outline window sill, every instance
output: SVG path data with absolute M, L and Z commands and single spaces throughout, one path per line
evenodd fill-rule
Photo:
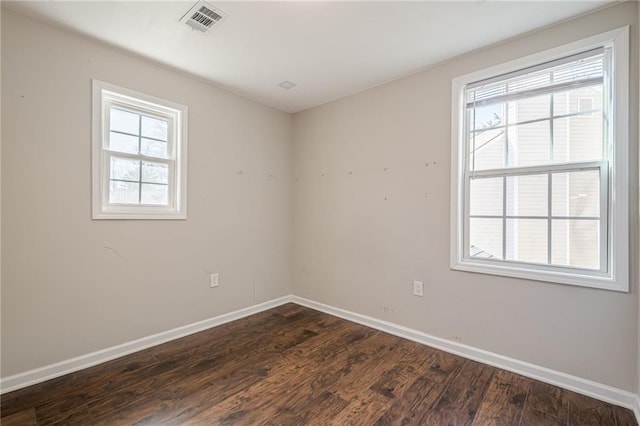
M 524 279 L 552 283 L 566 284 L 575 286 L 601 289 L 620 292 L 628 292 L 628 283 L 616 279 L 608 276 L 599 276 L 551 271 L 537 270 L 524 267 L 516 267 L 508 265 L 489 265 L 468 260 L 464 260 L 451 265 L 452 270 L 493 275 Z
M 186 212 L 180 212 L 124 212 L 114 211 L 112 212 L 104 212 L 94 213 L 92 218 L 95 220 L 186 220 Z

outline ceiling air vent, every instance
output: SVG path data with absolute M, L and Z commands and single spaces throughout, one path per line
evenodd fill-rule
M 213 27 L 219 25 L 226 17 L 226 15 L 218 9 L 203 1 L 198 1 L 180 20 L 194 29 L 202 32 L 206 32 Z

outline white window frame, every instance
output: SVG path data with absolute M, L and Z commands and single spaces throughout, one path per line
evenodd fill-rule
M 485 69 L 455 78 L 452 82 L 452 153 L 451 187 L 451 226 L 450 267 L 455 270 L 520 278 L 625 292 L 629 292 L 629 193 L 629 140 L 629 27 L 627 26 Z M 600 188 L 601 200 L 601 226 L 607 226 L 607 244 L 601 243 L 601 260 L 603 253 L 606 264 L 602 271 L 590 272 L 582 269 L 530 264 L 517 262 L 486 260 L 471 257 L 464 253 L 469 241 L 465 231 L 468 227 L 465 209 L 468 198 L 468 188 L 466 172 L 467 142 L 465 131 L 465 87 L 472 83 L 531 67 L 592 49 L 611 46 L 613 55 L 611 70 L 604 71 L 613 73 L 610 93 L 612 122 L 608 123 L 608 137 L 610 141 L 607 161 L 571 165 L 570 167 L 597 169 L 604 173 L 606 185 Z M 540 168 L 533 167 L 517 169 L 525 173 L 562 171 L 563 164 Z
M 187 107 L 183 105 L 93 79 L 92 86 L 92 219 L 186 219 L 187 196 Z M 169 171 L 169 201 L 167 206 L 143 204 L 109 204 L 110 162 L 111 157 L 129 158 L 167 164 Z M 167 159 L 110 151 L 108 147 L 110 111 L 111 106 L 143 115 L 168 120 L 168 136 L 167 147 L 169 155 Z

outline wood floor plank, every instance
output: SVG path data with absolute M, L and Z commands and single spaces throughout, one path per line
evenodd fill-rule
M 424 424 L 433 406 L 441 397 L 447 388 L 449 382 L 458 375 L 465 364 L 465 359 L 440 351 L 433 351 L 429 356 L 422 369 L 418 369 L 417 373 L 420 374 L 414 381 L 411 377 L 411 384 L 406 389 L 400 398 L 396 399 L 393 403 L 378 419 L 375 424 L 380 426 L 387 425 Z
M 535 410 L 557 418 L 566 424 L 568 420 L 568 400 L 567 398 L 568 392 L 558 387 L 548 384 L 542 382 L 532 381 L 526 403 L 525 410 Z
M 261 382 L 267 374 L 267 368 L 272 362 L 283 351 L 317 335 L 316 333 L 303 328 L 299 329 L 295 327 L 279 333 L 269 339 L 261 339 L 260 345 L 256 343 L 252 348 L 242 348 L 242 355 L 226 354 L 223 363 L 219 358 L 207 359 L 202 359 L 180 371 L 179 380 L 186 383 L 182 386 L 174 382 L 175 378 L 168 377 L 169 382 L 167 386 L 174 389 L 168 397 L 156 396 L 158 400 L 173 400 L 176 404 L 170 404 L 163 410 L 155 413 L 151 418 L 147 418 L 149 400 L 148 396 L 154 392 L 138 385 L 131 389 L 124 389 L 117 395 L 111 395 L 111 401 L 102 402 L 108 404 L 113 404 L 113 398 L 117 397 L 132 401 L 142 400 L 143 403 L 134 408 L 146 415 L 144 420 L 151 424 L 188 418 L 205 409 L 210 404 L 219 402 L 225 398 L 257 382 Z M 141 391 L 140 395 L 130 395 L 131 391 Z M 147 386 L 156 387 L 152 381 L 147 381 Z M 201 389 L 207 389 L 209 393 L 203 393 Z M 311 321 L 314 316 L 310 315 L 307 319 Z M 154 377 L 150 380 L 156 381 L 159 377 Z M 133 417 L 133 413 L 128 413 L 129 417 Z M 217 368 L 224 365 L 224 369 Z
M 637 426 L 637 424 L 633 411 L 625 408 L 614 406 L 613 408 L 617 426 Z
M 411 379 L 416 377 L 418 371 L 424 369 L 426 365 L 432 361 L 435 351 L 430 348 L 408 341 L 401 341 L 401 345 L 398 349 L 398 357 L 394 364 L 383 372 L 380 376 L 374 383 L 370 385 L 370 389 L 390 399 L 394 400 L 401 397 L 411 383 Z
M 304 410 L 299 406 L 293 408 L 298 420 L 295 424 L 319 425 L 327 423 L 327 419 L 333 419 L 349 405 L 349 402 L 341 398 L 332 392 L 325 391 L 309 402 L 308 409 Z M 265 420 L 260 423 L 265 425 L 273 422 L 273 420 Z
M 244 371 L 236 375 L 228 376 L 223 376 L 203 385 L 199 390 L 194 392 L 189 385 L 189 392 L 177 391 L 177 396 L 174 400 L 168 395 L 164 395 L 162 390 L 138 400 L 117 412 L 111 412 L 100 418 L 99 425 L 126 424 L 155 425 L 164 424 L 187 424 L 188 420 L 211 407 L 216 405 L 236 394 L 243 392 L 253 384 L 259 382 L 263 379 L 265 369 L 257 367 L 256 371 Z M 174 383 L 173 387 L 181 386 Z M 127 419 L 122 422 L 118 419 Z
M 0 407 L 2 407 L 2 415 L 7 416 L 14 413 L 35 407 L 35 406 L 44 402 L 47 400 L 46 395 L 59 395 L 60 390 L 65 389 L 66 385 L 74 389 L 75 374 L 70 374 L 61 377 L 46 381 L 35 386 L 31 386 L 8 393 L 2 394 L 1 398 Z
M 353 356 L 339 372 L 338 380 L 331 384 L 327 389 L 346 400 L 351 400 L 356 396 L 364 389 L 368 389 L 375 382 L 376 378 L 383 374 L 388 368 L 389 363 L 393 364 L 399 361 L 400 357 L 400 352 L 398 351 L 399 343 L 394 337 L 384 334 L 380 334 L 366 341 L 367 346 L 361 344 L 361 351 Z
M 390 335 L 294 304 L 287 304 L 272 309 L 47 382 L 2 395 L 0 417 L 2 425 L 87 425 L 96 426 L 129 425 L 199 425 L 222 424 L 247 425 L 457 425 L 544 425 L 591 424 L 624 426 L 637 424 L 630 411 Z
M 302 410 L 301 405 L 306 405 L 310 399 L 316 398 L 325 391 L 329 385 L 336 382 L 343 376 L 345 371 L 350 371 L 353 364 L 365 358 L 360 347 L 345 345 L 346 341 L 353 342 L 354 335 L 350 333 L 344 336 L 343 344 L 338 345 L 342 350 L 336 354 L 333 360 L 336 365 L 345 365 L 342 369 L 328 371 L 319 364 L 306 365 L 293 362 L 285 362 L 276 364 L 265 379 L 256 383 L 245 393 L 236 395 L 213 407 L 200 414 L 193 422 L 208 423 L 224 422 L 228 419 L 241 419 L 246 424 L 252 419 L 262 416 L 277 418 L 292 410 Z M 379 332 L 360 334 L 368 345 L 375 345 L 377 340 L 386 339 Z M 336 348 L 335 342 L 324 349 Z M 225 413 L 239 413 L 226 418 Z M 316 351 L 317 355 L 324 351 Z
M 616 426 L 616 421 L 612 405 L 581 395 L 573 393 L 568 394 L 569 419 L 568 426 Z
M 474 419 L 472 424 L 479 425 L 515 425 L 519 424 L 527 396 L 529 391 L 530 381 L 522 376 L 502 370 L 498 370 L 495 374 L 492 380 Z
M 418 424 L 421 418 L 439 398 L 445 388 L 444 383 L 438 382 L 427 376 L 419 376 L 413 381 L 400 398 L 396 398 L 391 405 L 387 407 L 377 419 L 374 424 L 376 426 L 397 425 Z M 382 399 L 384 397 L 378 393 Z
M 430 411 L 425 424 L 441 424 L 464 425 L 471 424 L 494 375 L 497 370 L 493 367 L 468 360 L 462 368 L 460 372 L 451 382 L 441 397 Z
M 57 424 L 82 425 L 89 424 L 93 424 L 94 422 L 87 404 L 77 404 L 67 400 L 58 400 L 51 404 L 46 404 L 36 407 L 36 416 L 38 424 L 42 425 Z
M 2 417 L 0 424 L 3 426 L 36 426 L 38 425 L 34 408 L 24 409 L 26 410 L 19 411 L 7 416 Z
M 348 405 L 336 415 L 329 419 L 326 419 L 324 424 L 334 426 L 349 425 L 373 425 L 379 417 L 380 413 L 384 412 L 389 408 L 391 401 L 387 398 L 377 392 L 370 390 L 366 390 L 354 397 Z M 314 424 L 323 424 L 319 421 Z
M 161 410 L 157 411 L 151 415 L 147 414 L 149 410 L 147 406 L 152 403 L 147 399 L 144 403 L 132 408 L 139 410 L 141 414 L 146 414 L 146 418 L 141 418 L 142 424 L 160 424 L 166 422 L 186 421 L 199 413 L 250 386 L 255 383 L 260 383 L 264 381 L 269 371 L 277 360 L 283 358 L 292 349 L 317 337 L 317 333 L 311 331 L 317 327 L 321 329 L 334 321 L 330 317 L 318 318 L 312 314 L 294 324 L 298 327 L 291 327 L 268 339 L 262 338 L 260 344 L 255 343 L 250 347 L 242 347 L 242 355 L 231 353 L 225 355 L 224 369 L 217 368 L 217 362 L 199 372 L 192 378 L 173 385 L 174 390 L 170 395 L 157 397 L 164 401 L 172 400 Z
M 180 365 L 173 361 L 163 361 L 148 368 L 139 371 L 139 375 L 130 381 L 132 382 L 123 387 L 115 388 L 104 396 L 97 396 L 87 402 L 91 411 L 95 413 L 99 413 L 111 410 L 119 410 L 156 389 L 169 385 L 174 379 L 174 375 L 175 371 L 180 369 Z
M 567 426 L 567 419 L 559 419 L 559 418 L 532 408 L 525 407 L 519 424 L 522 426 Z

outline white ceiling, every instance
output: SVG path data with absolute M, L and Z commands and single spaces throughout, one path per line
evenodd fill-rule
M 298 112 L 412 73 L 446 59 L 601 7 L 610 1 L 440 1 L 353 1 L 297 1 L 281 2 L 211 1 L 212 5 L 228 15 L 227 21 L 205 34 L 192 30 L 178 20 L 194 5 L 194 0 L 179 2 L 95 2 L 91 1 L 3 2 L 4 6 L 20 13 L 66 27 L 199 76 L 247 97 L 288 112 Z M 277 85 L 284 80 L 295 82 L 297 87 L 286 91 Z

